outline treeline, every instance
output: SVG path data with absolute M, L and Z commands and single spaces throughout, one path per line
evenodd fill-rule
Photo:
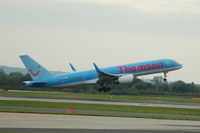
M 23 84 L 23 81 L 30 81 L 32 80 L 29 74 L 28 73 L 24 75 L 22 73 L 18 72 L 13 72 L 9 74 L 6 74 L 1 68 L 0 70 L 0 89 L 7 89 L 22 90 L 29 90 L 38 91 L 42 90 L 43 91 L 62 91 L 62 89 L 56 88 L 57 89 L 47 88 L 40 88 L 28 87 Z
M 129 84 L 112 85 L 112 91 L 107 93 L 118 95 L 162 95 L 185 96 L 200 96 L 200 86 L 196 85 L 193 83 L 186 83 L 182 81 L 178 81 L 171 83 L 169 83 L 163 82 L 163 78 L 161 77 L 154 77 L 154 79 L 152 79 L 151 83 L 147 82 L 142 81 L 144 80 L 139 79 L 135 79 L 133 83 Z M 76 87 L 71 91 L 76 92 L 83 92 L 92 93 L 96 93 L 98 92 L 94 89 L 99 87 L 97 86 L 97 84 L 96 86 L 88 86 Z
M 151 83 L 147 82 L 143 82 L 145 81 L 139 79 L 135 79 L 133 83 L 129 84 L 111 85 L 112 89 L 109 93 L 111 94 L 122 95 L 175 95 L 196 96 L 200 96 L 200 86 L 193 83 L 186 83 L 182 81 L 178 81 L 171 83 L 167 83 L 163 82 L 162 77 L 154 77 L 151 82 Z M 36 88 L 24 86 L 23 81 L 30 81 L 31 79 L 30 75 L 28 74 L 24 75 L 19 72 L 15 72 L 11 73 L 8 75 L 2 70 L 0 70 L 0 88 L 9 89 L 18 89 L 29 90 L 58 91 L 64 91 L 80 93 L 101 93 L 97 91 L 99 87 L 98 85 L 91 85 L 74 87 L 66 88 Z
M 3 88 L 12 88 L 16 89 L 15 88 L 17 89 L 21 87 L 24 88 L 25 86 L 23 85 L 23 81 L 31 80 L 31 78 L 29 74 L 23 75 L 23 74 L 19 72 L 15 72 L 11 73 L 8 75 L 1 69 L 0 70 L 0 87 Z

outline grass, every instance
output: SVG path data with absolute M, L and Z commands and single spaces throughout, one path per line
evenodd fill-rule
M 10 91 L 6 92 L 2 91 L 1 93 L 0 91 L 0 96 L 27 96 L 40 97 L 57 98 L 67 98 L 84 99 L 88 99 L 105 100 L 129 100 L 146 101 L 156 101 L 173 102 L 189 102 L 193 103 L 195 102 L 200 103 L 200 101 L 196 100 L 194 100 L 187 98 L 171 98 L 163 97 L 145 96 L 130 96 L 118 95 L 100 94 L 89 94 L 75 93 L 57 92 L 26 92 Z
M 144 118 L 159 119 L 164 119 L 179 120 L 191 120 L 200 121 L 200 119 L 198 118 L 191 118 L 179 117 L 161 116 L 141 115 L 134 115 L 118 114 L 105 114 L 89 113 L 73 113 L 73 115 L 77 115 L 92 116 L 101 116 L 116 117 L 120 117 L 135 118 Z M 6 109 L 0 109 L 0 112 L 8 112 L 23 113 L 28 113 L 43 114 L 53 114 L 62 115 L 66 115 L 66 113 L 51 112 L 39 111 L 32 111 L 22 110 Z
M 60 103 L 48 102 L 28 101 L 24 101 L 4 100 L 0 100 L 0 106 L 8 106 L 29 107 L 35 107 L 40 108 L 44 107 L 49 108 L 62 108 L 66 109 L 69 107 L 76 109 L 91 110 L 112 111 L 126 112 L 145 113 L 166 114 L 184 115 L 199 116 L 200 116 L 200 109 L 191 109 L 175 108 L 157 107 L 137 106 L 115 105 L 92 104 L 72 103 Z M 200 102 L 200 101 L 195 101 L 188 98 L 169 98 L 165 97 L 143 96 L 121 96 L 117 95 L 101 94 L 85 94 L 77 93 L 55 92 L 33 92 L 13 91 L 3 92 L 4 91 L 0 92 L 0 96 L 27 96 L 38 97 L 59 98 L 65 98 L 86 99 L 108 100 L 127 100 L 148 101 L 154 101 L 175 102 Z M 193 118 L 177 117 L 159 116 L 141 115 L 137 115 L 115 114 L 103 114 L 89 113 L 91 114 L 83 113 L 75 113 L 75 115 L 85 115 L 104 116 L 125 117 L 149 118 L 162 119 L 169 119 L 190 120 L 200 120 L 199 118 Z M 9 112 L 30 113 L 55 114 L 59 114 L 63 115 L 67 113 L 64 113 L 53 112 L 37 111 L 20 110 L 8 109 L 0 109 L 0 112 Z
M 165 116 L 167 117 L 163 116 L 155 116 L 151 115 L 153 116 L 149 115 L 133 115 L 119 114 L 74 114 L 77 115 L 82 115 L 97 116 L 104 116 L 117 117 L 121 117 L 136 118 L 144 118 L 159 119 L 164 119 L 179 120 L 193 120 L 200 121 L 200 119 L 198 118 L 192 118 L 178 117 L 171 117 Z
M 156 107 L 137 106 L 133 106 L 117 105 L 111 105 L 95 104 L 91 104 L 73 103 L 59 103 L 47 102 L 29 101 L 23 101 L 5 100 L 0 100 L 0 106 L 10 106 L 29 107 L 34 107 L 41 108 L 39 107 L 54 108 L 61 108 L 68 109 L 66 108 L 71 107 L 74 109 L 93 110 L 112 111 L 128 112 L 143 113 L 150 113 L 165 114 L 169 114 L 186 115 L 193 115 L 200 116 L 200 109 L 193 109 L 175 108 Z

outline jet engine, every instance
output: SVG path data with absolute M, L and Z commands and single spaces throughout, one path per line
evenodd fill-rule
M 130 75 L 127 75 L 120 77 L 113 82 L 116 84 L 121 84 L 128 83 L 132 83 L 134 81 L 134 77 L 131 73 Z

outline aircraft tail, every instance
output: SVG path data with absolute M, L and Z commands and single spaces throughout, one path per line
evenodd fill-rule
M 49 71 L 42 66 L 30 57 L 27 55 L 24 55 L 20 56 L 20 57 L 27 70 L 31 76 L 32 79 L 35 80 L 40 80 L 44 78 L 51 77 L 52 75 Z

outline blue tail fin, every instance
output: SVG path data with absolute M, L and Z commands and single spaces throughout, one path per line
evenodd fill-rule
M 32 58 L 27 55 L 24 55 L 20 56 L 20 57 L 27 70 L 31 76 L 33 80 L 40 80 L 44 78 L 46 78 L 52 76 L 52 74 L 42 66 L 38 63 L 32 59 Z

